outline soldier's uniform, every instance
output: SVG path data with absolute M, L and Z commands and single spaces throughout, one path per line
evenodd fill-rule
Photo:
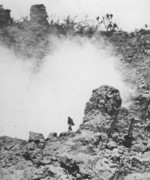
M 74 126 L 74 123 L 72 118 L 68 117 L 68 126 L 69 124 L 68 130 L 71 131 L 72 131 L 72 126 Z

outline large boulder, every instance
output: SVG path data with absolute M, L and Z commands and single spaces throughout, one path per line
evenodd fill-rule
M 29 142 L 33 142 L 37 144 L 44 143 L 45 141 L 43 134 L 33 132 L 29 132 Z
M 29 140 L 30 142 L 33 141 L 43 142 L 44 138 L 43 134 L 34 132 L 29 132 Z
M 104 85 L 94 90 L 93 89 L 92 96 L 88 102 L 87 101 L 86 106 L 85 108 L 83 122 L 80 126 L 80 131 L 81 129 L 88 130 L 94 132 L 100 132 L 105 133 L 108 135 L 109 135 L 113 134 L 114 130 L 114 126 L 115 127 L 118 120 L 118 118 L 117 117 L 121 110 L 121 106 L 122 100 L 120 96 L 119 90 L 113 87 L 105 85 Z
M 86 103 L 86 107 L 84 113 L 86 115 L 93 112 L 97 110 L 103 113 L 106 113 L 110 115 L 114 115 L 117 114 L 118 111 L 121 106 L 122 100 L 120 96 L 119 90 L 112 87 L 110 86 L 104 85 L 94 90 L 93 89 L 92 96 L 89 101 L 89 102 Z

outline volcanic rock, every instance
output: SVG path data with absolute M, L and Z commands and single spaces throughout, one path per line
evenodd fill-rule
M 11 15 L 10 14 L 11 10 L 7 9 L 5 9 L 1 6 L 3 5 L 0 5 L 0 27 L 1 27 L 5 25 L 5 26 L 11 23 L 12 19 L 11 20 Z
M 40 24 L 41 25 L 47 26 L 48 25 L 48 21 L 47 19 L 48 17 L 45 6 L 42 4 L 38 4 L 36 5 L 32 5 L 30 11 L 30 16 L 31 22 Z
M 93 92 L 92 96 L 89 101 L 88 103 L 87 101 L 86 107 L 84 113 L 86 116 L 89 113 L 94 113 L 92 112 L 96 110 L 101 112 L 103 113 L 106 113 L 110 115 L 115 115 L 118 111 L 118 110 L 121 106 L 122 100 L 120 96 L 119 90 L 109 86 L 104 85 L 106 86 L 101 86 L 100 88 L 93 90 Z
M 40 134 L 33 132 L 28 133 L 30 134 L 29 138 L 29 142 L 42 143 L 45 141 L 44 138 L 45 137 L 41 134 Z

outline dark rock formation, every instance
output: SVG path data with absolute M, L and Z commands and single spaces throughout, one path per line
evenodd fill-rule
M 47 26 L 48 25 L 48 21 L 47 19 L 48 17 L 45 6 L 43 4 L 39 4 L 37 5 L 33 5 L 30 10 L 30 19 L 32 23 L 38 23 L 38 24 Z
M 10 14 L 11 10 L 7 9 L 5 9 L 1 6 L 3 5 L 0 5 L 0 27 L 6 26 L 7 25 L 11 23 L 12 19 L 11 20 L 11 15 Z
M 87 115 L 89 113 L 93 113 L 93 112 L 98 110 L 103 113 L 106 113 L 110 115 L 114 115 L 118 113 L 118 111 L 121 106 L 122 100 L 120 96 L 119 90 L 109 86 L 105 85 L 106 86 L 101 86 L 100 88 L 93 90 L 93 92 L 92 96 L 89 101 L 90 102 L 87 102 L 85 110 L 85 115 Z
M 89 123 L 89 127 L 90 128 L 94 130 L 94 129 L 100 131 L 105 131 L 109 130 L 109 134 L 112 134 L 114 129 L 114 127 L 117 121 L 117 117 L 121 106 L 122 100 L 120 96 L 119 90 L 109 86 L 105 85 L 97 89 L 93 90 L 92 96 L 89 101 L 89 102 L 86 103 L 86 107 L 84 112 L 85 116 L 84 118 L 84 122 L 86 122 L 86 127 Z M 93 119 L 93 116 L 95 116 L 94 119 L 97 119 L 97 127 L 93 127 L 88 121 Z M 106 121 L 105 117 L 106 115 L 110 116 Z M 105 120 L 102 120 L 101 116 L 103 116 Z M 94 125 L 95 126 L 95 122 Z M 107 127 L 108 125 L 108 129 Z M 84 127 L 85 129 L 85 126 Z

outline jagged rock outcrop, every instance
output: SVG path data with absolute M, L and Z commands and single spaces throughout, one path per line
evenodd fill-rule
M 119 111 L 121 107 L 122 100 L 120 96 L 119 90 L 109 86 L 105 85 L 97 89 L 93 90 L 92 95 L 92 96 L 89 101 L 89 102 L 86 103 L 86 107 L 84 113 L 85 114 L 84 121 L 84 125 L 80 125 L 82 126 L 80 127 L 89 128 L 96 131 L 105 131 L 109 130 L 110 132 L 108 133 L 112 134 L 114 129 L 114 127 L 117 121 L 117 117 L 119 113 Z M 96 123 L 92 123 L 92 120 L 94 116 L 94 120 L 97 121 L 97 126 L 93 128 L 93 124 L 95 126 Z M 106 121 L 106 115 L 108 116 Z
M 0 5 L 0 27 L 6 26 L 7 25 L 11 23 L 12 19 L 11 20 L 11 15 L 10 14 L 11 10 L 7 9 L 4 9 L 2 5 Z
M 106 113 L 110 115 L 114 115 L 118 113 L 118 111 L 121 106 L 122 100 L 120 96 L 119 90 L 109 86 L 105 85 L 97 89 L 93 90 L 93 92 L 92 96 L 89 101 L 90 102 L 87 102 L 84 114 L 86 115 L 90 113 L 93 114 L 95 110 L 96 111 L 99 111 L 103 113 Z
M 48 25 L 48 21 L 47 19 L 48 17 L 45 6 L 42 4 L 38 4 L 36 5 L 32 5 L 30 11 L 30 19 L 32 23 L 37 23 L 41 25 L 47 26 Z

